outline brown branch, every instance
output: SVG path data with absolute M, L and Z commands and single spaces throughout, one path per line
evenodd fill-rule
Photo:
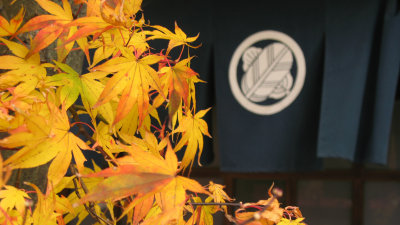
M 92 144 L 96 143 L 96 142 L 83 126 L 81 123 L 77 123 L 78 129 L 79 127 L 78 135 L 81 134 L 83 134 Z M 77 112 L 74 106 L 71 106 L 68 110 L 72 114 L 74 122 L 81 122 Z
M 73 179 L 74 187 L 74 191 L 79 199 L 83 198 L 82 197 L 79 192 L 78 181 L 86 195 L 88 192 L 88 191 L 87 187 L 80 177 L 78 176 L 78 172 L 76 168 L 71 164 L 70 167 L 71 172 L 75 175 L 75 178 Z M 113 224 L 109 219 L 101 217 L 101 216 L 96 213 L 94 208 L 94 204 L 93 202 L 89 202 L 89 205 L 85 204 L 83 204 L 87 212 L 96 220 L 100 223 L 104 223 L 108 225 L 113 225 Z
M 75 122 L 79 129 L 78 134 L 82 134 L 93 144 L 95 144 L 97 141 L 93 139 L 93 138 L 87 131 L 83 126 L 78 115 L 77 110 L 82 109 L 80 106 L 74 105 L 68 109 L 71 113 Z M 106 160 L 110 161 L 113 166 L 117 166 L 117 163 L 113 161 L 113 159 L 105 152 L 101 146 L 98 146 L 94 149 L 101 153 Z
M 243 205 L 240 201 L 240 203 L 217 203 L 213 202 L 207 203 L 195 203 L 191 202 L 187 204 L 190 204 L 188 205 L 199 206 L 235 206 L 239 207 Z
M 76 13 L 75 14 L 74 16 L 73 14 L 73 18 L 76 19 L 81 11 L 83 6 L 83 3 L 81 3 Z
M 17 171 L 17 176 L 15 181 L 15 185 L 13 185 L 17 188 L 20 188 L 21 172 L 21 169 L 19 168 Z
M 25 209 L 23 218 L 22 225 L 25 225 L 26 224 L 28 212 L 26 211 L 28 211 L 28 207 L 31 207 L 33 205 L 33 201 L 29 200 L 25 200 Z

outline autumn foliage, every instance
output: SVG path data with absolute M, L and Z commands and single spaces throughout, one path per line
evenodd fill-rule
M 5 136 L 0 142 L 2 149 L 14 150 L 14 154 L 0 163 L 0 224 L 65 224 L 74 220 L 79 224 L 88 216 L 93 217 L 97 224 L 115 224 L 119 221 L 129 224 L 213 224 L 213 213 L 225 213 L 228 220 L 237 224 L 302 224 L 303 217 L 297 207 L 282 208 L 276 198 L 280 195 L 270 190 L 269 199 L 253 203 L 237 203 L 238 210 L 231 216 L 227 207 L 233 200 L 223 191 L 223 186 L 210 182 L 206 187 L 185 176 L 189 173 L 197 155 L 201 154 L 203 147 L 203 136 L 210 136 L 206 122 L 202 119 L 209 109 L 196 109 L 195 85 L 202 81 L 197 73 L 190 68 L 192 58 L 186 51 L 197 46 L 193 44 L 197 37 L 188 37 L 176 23 L 174 31 L 146 22 L 141 7 L 141 0 L 73 0 L 75 4 L 86 10 L 86 16 L 78 18 L 71 9 L 70 1 L 62 0 L 62 4 L 47 0 L 35 0 L 48 14 L 36 16 L 23 24 L 25 9 L 21 8 L 20 12 L 9 21 L 0 16 L 0 42 L 9 49 L 9 55 L 0 55 L 0 130 Z M 10 174 L 21 169 L 37 167 L 49 163 L 46 190 L 40 190 L 35 184 L 25 183 L 33 188 L 25 190 L 7 182 Z M 80 74 L 65 63 L 72 51 L 82 51 L 88 63 L 88 73 Z M 41 51 L 54 47 L 57 57 L 53 61 L 45 62 L 41 58 Z M 102 155 L 104 162 L 101 166 L 86 159 L 84 152 Z M 156 49 L 151 46 L 153 40 L 165 40 L 165 49 Z M 24 43 L 19 37 L 27 33 L 32 36 L 29 43 Z M 175 154 L 180 151 L 185 152 L 180 162 Z M 85 114 L 89 121 L 80 120 Z M 29 200 L 34 196 L 37 201 Z M 91 56 L 89 50 L 95 52 Z

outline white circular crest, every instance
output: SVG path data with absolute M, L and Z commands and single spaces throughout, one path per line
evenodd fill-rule
M 291 104 L 298 96 L 304 84 L 306 72 L 305 58 L 300 47 L 292 38 L 285 34 L 277 31 L 268 30 L 255 33 L 244 40 L 235 51 L 231 60 L 229 68 L 229 81 L 232 92 L 234 96 L 241 105 L 249 111 L 261 115 L 271 115 L 279 112 Z M 253 45 L 261 41 L 272 41 L 272 43 L 260 48 Z M 292 75 L 291 71 L 294 64 L 293 59 L 297 66 L 295 79 Z M 243 75 L 240 82 L 238 81 L 238 70 L 243 70 Z M 269 99 L 273 99 L 272 104 L 260 104 Z M 240 60 L 242 60 L 242 67 L 238 68 Z

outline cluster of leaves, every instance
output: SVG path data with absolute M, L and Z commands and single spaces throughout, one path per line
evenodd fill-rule
M 69 0 L 62 0 L 62 5 L 49 0 L 35 0 L 48 14 L 36 16 L 23 24 L 24 8 L 10 22 L 0 16 L 0 42 L 9 49 L 10 54 L 0 56 L 0 132 L 8 135 L 0 140 L 1 148 L 15 150 L 14 154 L 5 160 L 0 158 L 0 224 L 65 224 L 75 219 L 79 225 L 89 214 L 95 219 L 97 224 L 115 224 L 122 219 L 128 224 L 213 224 L 212 214 L 221 211 L 228 214 L 226 201 L 233 201 L 223 190 L 223 186 L 212 182 L 206 186 L 182 175 L 191 168 L 196 156 L 201 154 L 204 135 L 209 136 L 207 124 L 202 118 L 208 110 L 196 110 L 195 84 L 201 81 L 198 74 L 190 68 L 191 57 L 184 58 L 182 52 L 187 48 L 193 48 L 192 44 L 198 37 L 188 37 L 176 24 L 174 32 L 160 26 L 147 24 L 141 11 L 141 0 L 74 0 L 74 4 L 86 8 L 86 15 L 79 18 L 73 14 Z M 251 204 L 240 204 L 235 216 L 227 216 L 231 221 L 238 224 L 303 224 L 301 214 L 281 207 L 272 193 L 269 200 Z M 6 184 L 12 171 L 40 166 L 49 163 L 47 178 L 47 187 L 44 193 L 34 184 L 25 183 L 33 188 L 31 192 Z M 65 63 L 71 51 L 81 51 L 86 57 L 89 66 L 87 74 L 80 74 Z M 89 167 L 84 151 L 96 153 L 103 156 L 106 166 L 101 168 L 93 162 L 94 167 Z M 56 45 L 57 58 L 50 62 L 42 62 L 41 51 Z M 156 53 L 149 43 L 157 38 L 168 41 L 167 48 Z M 36 33 L 27 45 L 20 40 L 19 36 L 24 33 Z M 176 155 L 178 151 L 185 152 L 180 163 Z M 85 123 L 79 119 L 85 114 L 91 121 Z M 167 113 L 166 120 L 160 120 L 159 112 Z M 79 127 L 79 134 L 72 132 L 75 126 Z M 173 50 L 180 52 L 179 56 L 173 57 Z M 37 202 L 29 200 L 36 194 Z M 89 50 L 94 52 L 93 56 L 89 56 Z M 258 210 L 248 211 L 249 207 Z

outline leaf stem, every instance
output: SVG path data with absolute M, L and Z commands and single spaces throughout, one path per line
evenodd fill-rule
M 180 59 L 183 53 L 185 45 L 183 45 L 179 56 L 177 60 L 176 59 L 177 62 L 181 60 Z

